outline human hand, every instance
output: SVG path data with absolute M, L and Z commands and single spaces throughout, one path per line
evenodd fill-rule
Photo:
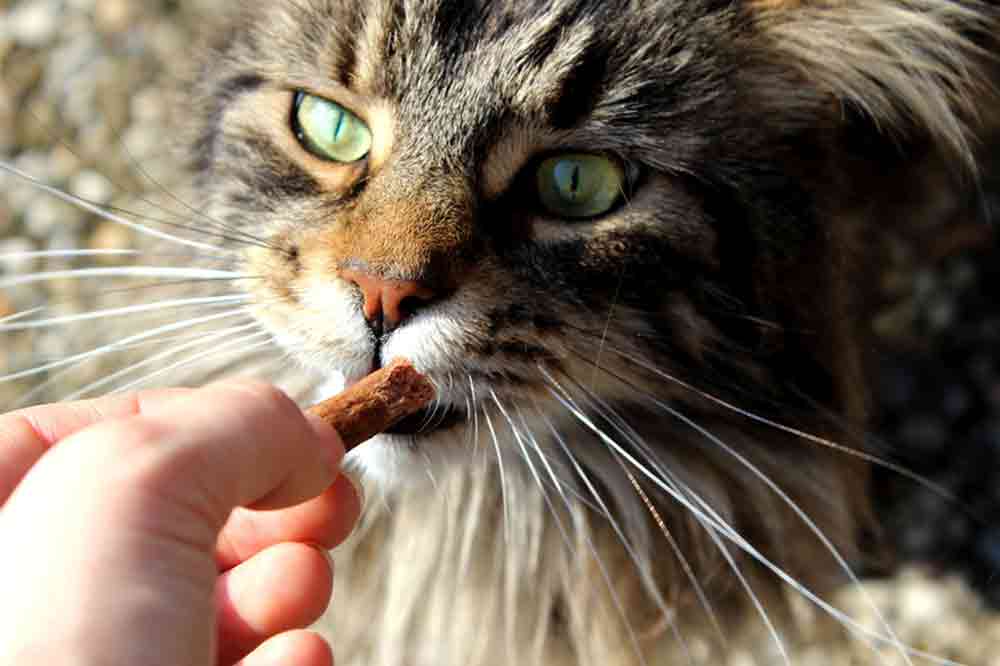
M 42 406 L 0 417 L 0 664 L 81 664 L 167 666 L 213 666 L 217 664 L 323 666 L 333 663 L 329 647 L 318 635 L 299 630 L 317 620 L 329 602 L 333 576 L 323 549 L 334 547 L 350 534 L 362 503 L 351 483 L 338 473 L 344 450 L 335 430 L 302 412 L 282 393 L 261 384 L 227 383 L 196 390 L 177 389 L 77 403 Z

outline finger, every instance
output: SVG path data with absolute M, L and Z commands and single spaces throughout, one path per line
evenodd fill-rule
M 350 535 L 361 513 L 362 499 L 353 482 L 342 474 L 333 484 L 317 498 L 291 508 L 278 511 L 256 511 L 245 509 L 236 509 L 230 516 L 219 538 L 216 556 L 220 569 L 227 570 L 271 546 L 286 542 L 310 543 L 328 549 L 336 547 Z
M 205 623 L 215 604 L 213 587 L 218 577 L 214 556 L 218 535 L 233 508 L 240 505 L 293 506 L 322 493 L 337 477 L 344 447 L 331 428 L 308 419 L 284 394 L 263 385 L 242 383 L 221 385 L 139 405 L 137 415 L 104 421 L 64 438 L 36 463 L 16 488 L 0 514 L 5 533 L 18 535 L 18 548 L 0 550 L 0 569 L 17 572 L 3 594 L 25 602 L 10 608 L 0 602 L 0 619 L 6 636 L 37 635 L 30 618 L 50 618 L 46 631 L 57 639 L 87 634 L 96 644 L 131 649 L 113 638 L 154 625 L 171 629 L 168 634 L 185 638 L 158 646 L 165 663 L 195 663 L 207 650 L 216 627 Z M 74 614 L 71 609 L 96 608 L 99 613 Z M 51 613 L 53 599 L 60 599 L 58 614 Z M 67 588 L 52 581 L 78 581 Z M 124 593 L 106 597 L 111 589 L 125 589 Z
M 267 509 L 294 506 L 318 495 L 336 479 L 344 452 L 336 432 L 318 419 L 307 417 L 286 395 L 272 387 L 257 383 L 224 383 L 169 398 L 140 403 L 137 416 L 102 422 L 65 439 L 29 473 L 10 502 L 37 476 L 38 494 L 51 492 L 51 488 L 62 487 L 67 491 L 85 486 L 98 486 L 101 496 L 114 497 L 113 508 L 129 513 L 146 531 L 159 531 L 174 539 L 196 540 L 212 555 L 220 529 L 236 505 Z
M 217 514 L 224 520 L 235 506 L 246 506 L 266 510 L 290 507 L 316 497 L 338 477 L 344 449 L 337 433 L 319 418 L 306 415 L 282 392 L 272 386 L 254 382 L 229 382 L 212 386 L 164 405 L 155 405 L 143 413 L 155 428 L 175 430 L 180 418 L 184 430 L 173 432 L 166 438 L 170 443 L 163 455 L 170 457 L 170 468 L 163 482 L 171 487 L 180 487 L 189 491 L 208 490 L 207 499 L 216 501 Z
M 276 636 L 268 640 L 252 653 L 239 662 L 234 666 L 286 666 L 292 664 L 296 666 L 334 666 L 334 659 L 329 645 L 320 635 L 306 631 L 290 631 Z
M 81 430 L 102 421 L 136 415 L 140 412 L 143 404 L 151 404 L 171 399 L 187 393 L 191 389 L 167 389 L 134 394 L 114 396 L 92 400 L 33 407 L 0 416 L 0 505 L 5 502 L 19 482 L 53 444 Z
M 329 603 L 333 580 L 332 569 L 325 554 L 312 547 L 300 544 L 282 544 L 265 550 L 220 577 L 216 589 L 216 602 L 218 613 L 219 655 L 222 663 L 231 663 L 250 653 L 269 638 L 283 632 L 307 627 L 320 618 Z

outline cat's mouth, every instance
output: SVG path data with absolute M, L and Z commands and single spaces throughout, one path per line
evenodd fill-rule
M 452 406 L 439 406 L 435 408 L 423 409 L 397 423 L 384 432 L 387 434 L 417 436 L 426 436 L 447 430 L 467 421 L 467 415 L 464 409 Z

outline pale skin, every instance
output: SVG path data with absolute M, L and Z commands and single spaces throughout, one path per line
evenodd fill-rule
M 332 650 L 322 638 L 303 629 L 319 618 L 331 599 L 332 571 L 325 552 L 348 537 L 360 513 L 361 499 L 351 482 L 339 472 L 344 450 L 337 432 L 317 419 L 304 415 L 283 393 L 263 384 L 232 382 L 195 390 L 179 389 L 32 408 L 0 417 L 0 664 L 47 664 L 181 666 L 332 666 Z

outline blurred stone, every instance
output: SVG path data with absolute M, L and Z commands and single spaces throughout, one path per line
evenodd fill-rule
M 55 3 L 48 0 L 36 0 L 32 2 L 25 2 L 15 7 L 7 16 L 4 31 L 9 38 L 24 46 L 36 48 L 46 45 L 54 39 L 59 29 L 60 13 Z
M 0 200 L 0 237 L 4 237 L 10 234 L 13 230 L 13 224 L 14 224 L 12 211 L 8 207 L 3 200 Z M 0 190 L 2 190 L 3 184 L 0 180 Z
M 12 302 L 2 293 L 0 293 L 0 319 L 11 316 L 16 313 L 16 309 L 14 307 Z
M 108 221 L 103 221 L 98 224 L 88 240 L 87 247 L 93 250 L 108 250 L 129 249 L 132 244 L 132 232 L 124 226 Z M 103 263 L 120 263 L 121 257 L 109 256 L 103 259 Z
M 71 193 L 87 201 L 100 205 L 108 204 L 114 193 L 114 187 L 107 177 L 93 170 L 88 169 L 79 173 L 71 180 L 69 188 Z
M 102 0 L 96 3 L 94 16 L 98 29 L 108 33 L 114 33 L 122 31 L 128 28 L 133 18 L 134 13 L 132 9 L 133 3 L 127 0 Z
M 33 201 L 24 212 L 24 223 L 25 229 L 32 238 L 42 239 L 54 233 L 60 228 L 78 228 L 82 222 L 83 214 L 80 210 L 51 196 L 46 195 Z
M 34 259 L 23 255 L 36 251 L 37 247 L 32 241 L 26 238 L 16 237 L 5 239 L 0 239 L 0 273 L 13 274 L 23 274 L 33 271 L 38 262 Z

